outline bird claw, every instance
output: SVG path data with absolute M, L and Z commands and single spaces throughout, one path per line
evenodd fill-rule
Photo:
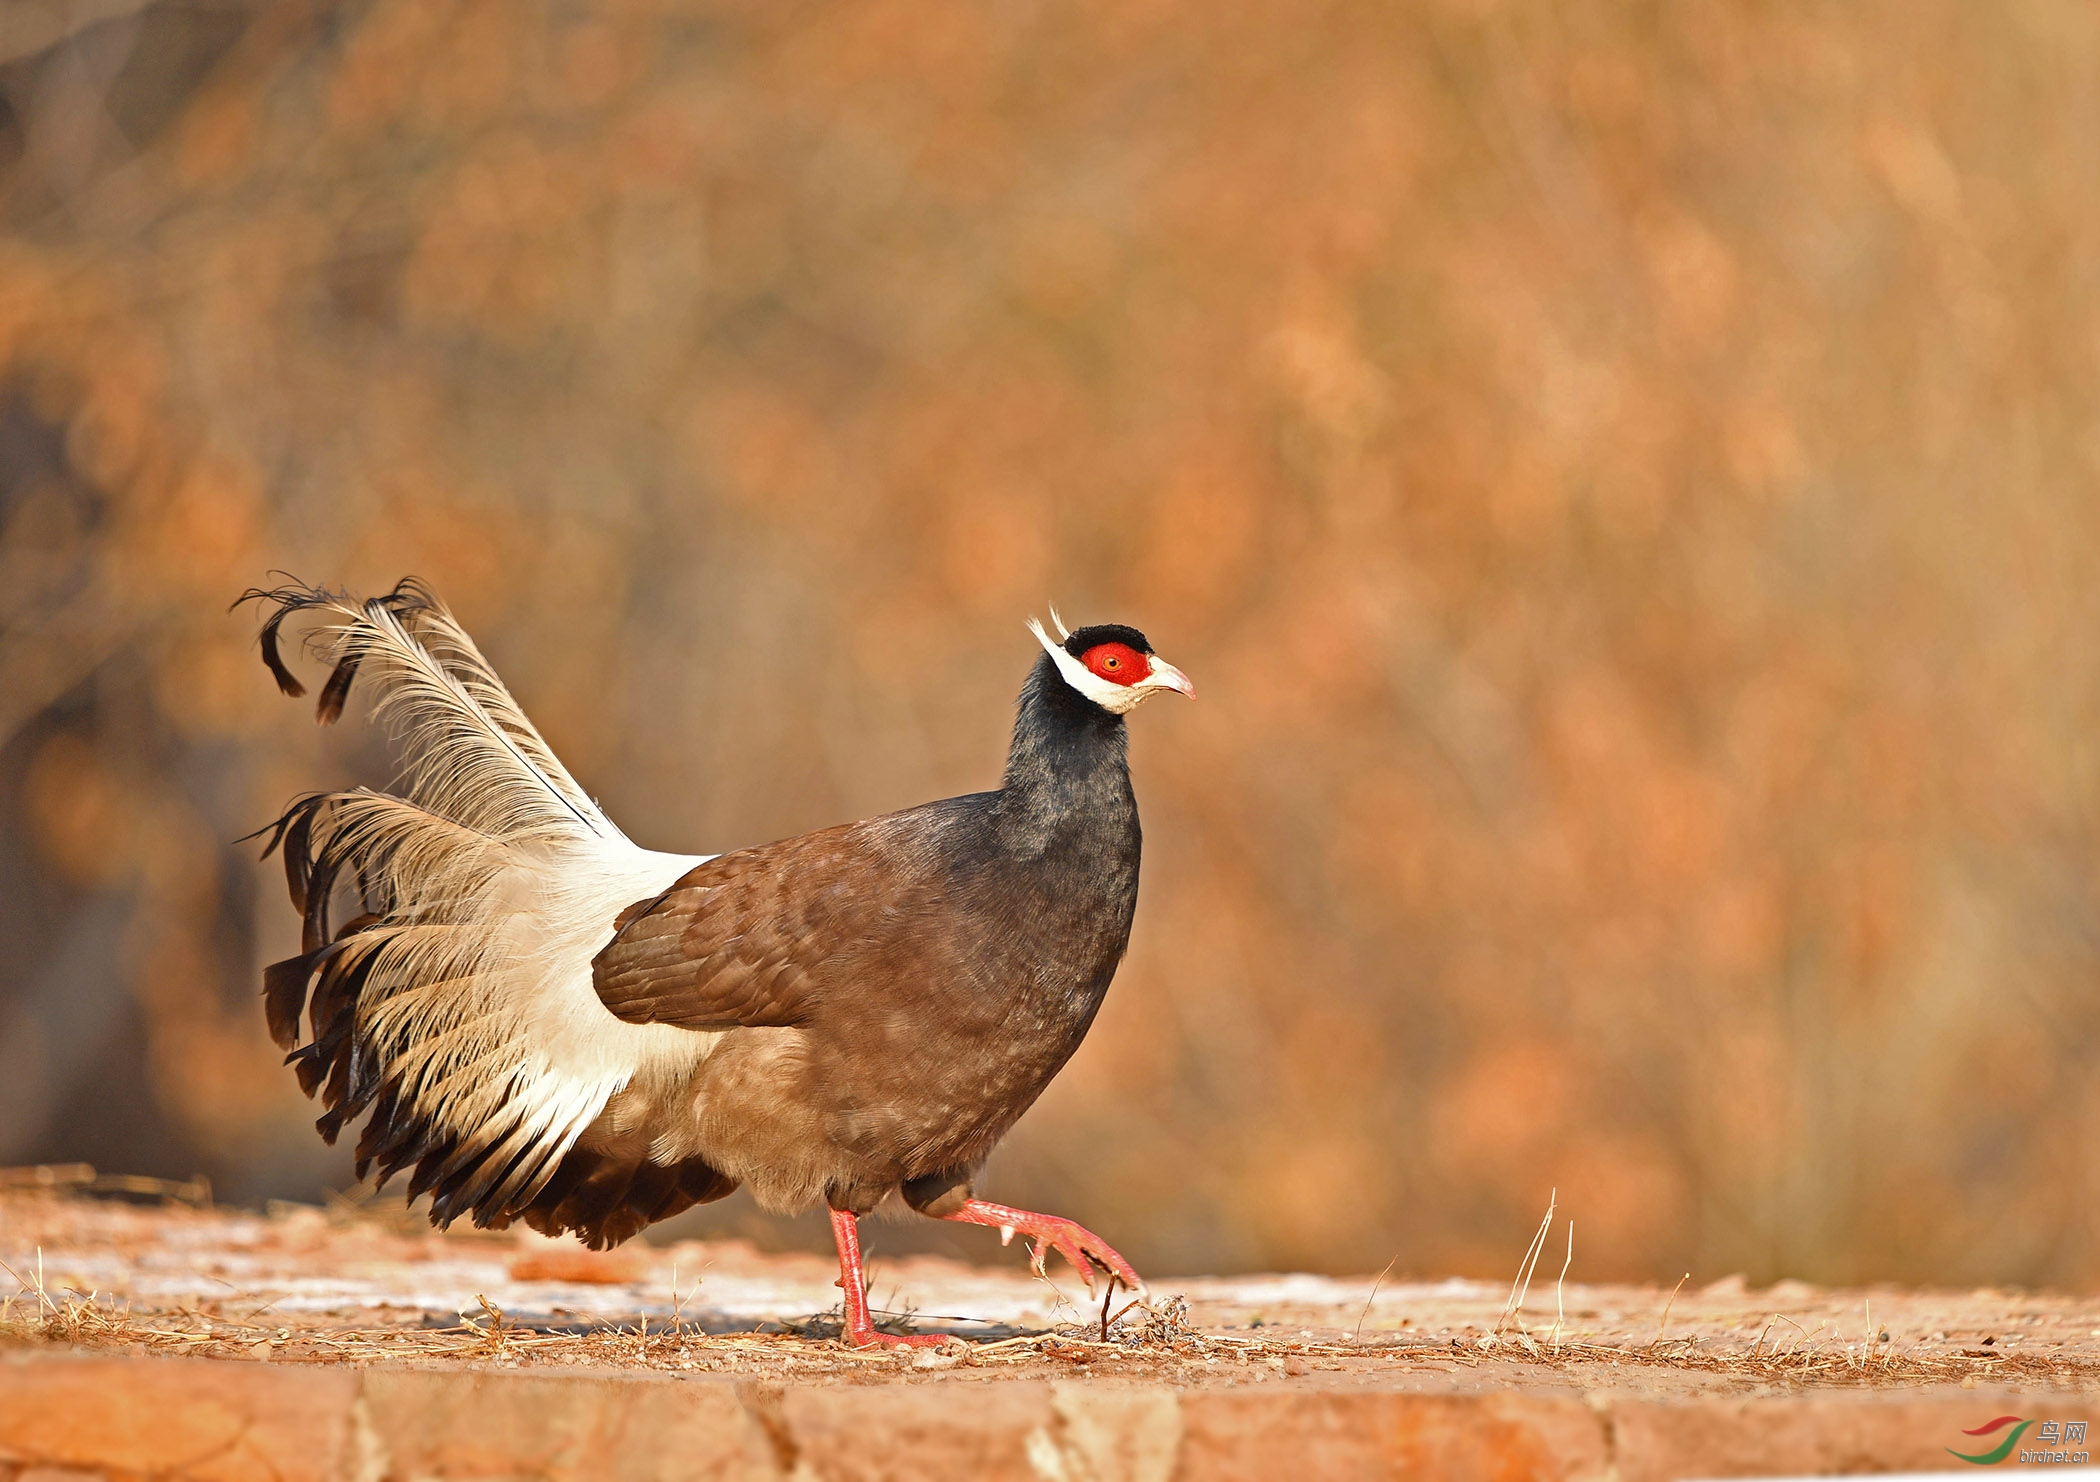
M 1132 1291 L 1142 1290 L 1143 1283 L 1129 1263 L 1096 1235 L 1073 1222 L 1055 1217 L 1044 1216 L 1031 1249 L 1031 1266 L 1035 1276 L 1046 1276 L 1047 1253 L 1053 1250 L 1065 1258 L 1081 1278 L 1090 1294 L 1095 1291 L 1097 1274 L 1105 1275 L 1112 1285 L 1119 1284 Z
M 1138 1294 L 1145 1292 L 1144 1284 L 1130 1264 L 1098 1236 L 1071 1220 L 971 1199 L 959 1210 L 941 1218 L 997 1228 L 1006 1244 L 1016 1232 L 1028 1238 L 1031 1271 L 1037 1276 L 1047 1278 L 1046 1263 L 1049 1252 L 1054 1250 L 1067 1259 L 1092 1293 L 1097 1274 L 1106 1274 L 1112 1282 Z

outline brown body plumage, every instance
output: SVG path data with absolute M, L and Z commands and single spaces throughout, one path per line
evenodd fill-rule
M 279 653 L 279 627 L 299 611 L 331 618 L 312 641 L 333 666 L 318 711 L 333 721 L 361 678 L 408 755 L 403 796 L 357 791 L 302 799 L 270 831 L 306 926 L 300 954 L 266 973 L 267 1021 L 323 1107 L 325 1137 L 368 1110 L 357 1172 L 412 1169 L 410 1194 L 431 1193 L 433 1220 L 513 1221 L 604 1245 L 744 1183 L 772 1210 L 830 1206 L 849 1277 L 858 1271 L 851 1221 L 893 1193 L 937 1216 L 1018 1228 L 1132 1282 L 1128 1265 L 1076 1225 L 972 1200 L 970 1175 L 1081 1042 L 1126 946 L 1136 899 L 1140 838 L 1120 715 L 1150 690 L 1188 686 L 1132 629 L 1091 628 L 1045 647 L 1028 681 L 1002 787 L 715 858 L 659 854 L 630 844 L 568 775 L 450 615 L 422 588 L 409 583 L 364 604 L 301 587 L 248 594 L 275 607 L 263 630 L 264 657 L 287 692 L 302 692 Z M 296 1044 L 303 1010 L 312 1039 Z

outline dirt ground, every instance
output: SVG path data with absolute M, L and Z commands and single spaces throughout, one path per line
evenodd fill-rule
M 600 1255 L 524 1232 L 433 1232 L 407 1213 L 276 1205 L 266 1214 L 193 1206 L 146 1185 L 95 1190 L 63 1174 L 47 1186 L 0 1190 L 0 1342 L 319 1365 L 408 1363 L 720 1372 L 751 1377 L 850 1375 L 912 1384 L 984 1377 L 1114 1375 L 1194 1387 L 1260 1384 L 1305 1388 L 1607 1390 L 1635 1397 L 1949 1385 L 2088 1390 L 2100 1385 L 2100 1298 L 2011 1291 L 1826 1290 L 1791 1281 L 1755 1291 L 1736 1278 L 1680 1288 L 1566 1285 L 1537 1274 L 1520 1308 L 1506 1284 L 1459 1280 L 1425 1283 L 1293 1274 L 1158 1279 L 1142 1304 L 1119 1291 L 1104 1308 L 1065 1267 L 1034 1279 L 1019 1244 L 995 1267 L 928 1258 L 882 1261 L 876 1225 L 870 1294 L 899 1330 L 952 1333 L 959 1342 L 906 1355 L 852 1352 L 838 1342 L 836 1266 L 817 1255 L 763 1255 L 740 1241 L 628 1247 Z

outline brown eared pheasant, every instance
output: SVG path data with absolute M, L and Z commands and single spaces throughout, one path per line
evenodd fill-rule
M 303 915 L 302 952 L 264 972 L 267 1026 L 324 1112 L 316 1125 L 328 1141 L 368 1112 L 355 1152 L 358 1178 L 409 1171 L 408 1196 L 431 1195 L 430 1219 L 573 1233 L 599 1249 L 743 1184 L 771 1212 L 827 1207 L 840 1256 L 846 1341 L 856 1346 L 942 1341 L 877 1332 L 868 1308 L 856 1221 L 895 1194 L 920 1214 L 1024 1235 L 1036 1270 L 1055 1249 L 1085 1277 L 1139 1288 L 1136 1271 L 1103 1240 L 1073 1222 L 974 1198 L 972 1175 L 1082 1042 L 1125 951 L 1137 898 L 1141 832 L 1126 759 L 1125 714 L 1154 693 L 1193 689 L 1132 627 L 1030 628 L 1043 650 L 1024 683 L 1002 786 L 715 857 L 654 852 L 632 844 L 564 768 L 461 626 L 427 589 L 410 579 L 368 601 L 296 585 L 245 594 L 265 608 L 261 655 L 286 694 L 304 694 L 280 652 L 286 619 L 314 616 L 306 647 L 330 669 L 316 708 L 323 724 L 337 720 L 357 679 L 404 756 L 399 794 L 362 790 L 304 796 L 263 832 L 283 856 L 293 907 Z

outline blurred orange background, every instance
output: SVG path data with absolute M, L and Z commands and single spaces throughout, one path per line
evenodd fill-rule
M 1033 611 L 1135 623 L 1198 681 L 1196 705 L 1148 707 L 1132 726 L 1148 852 L 1134 948 L 1089 1042 L 980 1181 L 988 1196 L 1075 1214 L 1157 1273 L 1276 1268 L 1508 1275 L 1554 1188 L 1576 1225 L 1574 1276 L 2095 1284 L 2100 1272 L 2100 124 L 2100 12 L 2079 3 L 1671 4 L 926 5 L 11 0 L 0 34 L 0 1158 L 210 1178 L 224 1199 L 314 1198 L 349 1181 L 263 1031 L 256 974 L 297 937 L 278 872 L 232 842 L 306 788 L 386 781 L 380 738 L 277 696 L 229 599 L 273 568 L 370 591 L 415 571 L 452 602 L 576 772 L 641 844 L 713 852 L 996 782 Z M 820 1225 L 769 1224 L 739 1197 L 681 1226 L 821 1244 Z M 876 1242 L 995 1255 L 966 1236 L 896 1226 Z

